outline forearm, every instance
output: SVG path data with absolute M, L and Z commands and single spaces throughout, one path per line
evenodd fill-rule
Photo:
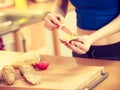
M 54 12 L 60 13 L 61 15 L 65 17 L 66 13 L 67 13 L 68 5 L 69 0 L 56 0 L 56 4 L 53 11 Z
M 98 40 L 110 35 L 115 33 L 119 31 L 120 31 L 120 15 L 118 15 L 115 19 L 105 26 L 100 29 L 94 33 L 90 35 L 90 38 L 92 42 L 93 43 Z

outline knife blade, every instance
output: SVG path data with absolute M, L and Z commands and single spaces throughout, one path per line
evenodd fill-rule
M 73 32 L 64 25 L 63 25 L 59 28 L 62 30 L 66 33 L 70 35 L 75 35 Z

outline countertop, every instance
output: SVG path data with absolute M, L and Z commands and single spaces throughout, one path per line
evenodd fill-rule
M 51 62 L 57 65 L 58 63 L 58 65 L 62 65 L 64 67 L 67 65 L 72 65 L 77 64 L 81 66 L 104 66 L 105 73 L 106 72 L 108 72 L 109 75 L 107 79 L 106 79 L 92 90 L 119 90 L 120 88 L 120 79 L 119 81 L 120 71 L 119 73 L 120 69 L 120 61 L 103 60 L 95 59 L 78 58 L 69 57 L 59 56 L 52 56 L 44 55 L 42 56 L 41 57 L 41 61 L 42 59 L 44 60 L 48 60 L 46 61 Z
M 46 13 L 38 14 L 28 13 L 30 12 L 26 13 L 24 12 L 23 14 L 23 11 L 21 15 L 21 12 L 14 13 L 6 12 L 5 11 L 6 15 L 2 16 L 0 16 L 1 20 L 0 18 L 0 22 L 2 23 L 0 26 L 0 36 L 1 36 L 11 33 L 15 32 L 19 30 L 21 29 L 19 28 L 21 28 L 28 25 L 41 21 L 42 21 L 47 13 L 46 11 Z
M 93 89 L 94 90 L 119 90 L 120 88 L 120 79 L 119 81 L 120 71 L 119 73 L 120 69 L 120 61 L 103 60 L 95 59 L 79 58 L 68 57 L 62 56 L 57 56 L 45 55 L 41 55 L 41 60 L 44 60 L 50 62 L 50 65 L 54 65 L 53 64 L 57 66 L 57 65 L 60 66 L 68 68 L 67 67 L 78 65 L 81 66 L 103 66 L 106 73 L 107 72 L 109 74 L 108 78 L 107 78 Z M 17 56 L 21 57 L 20 56 L 20 54 L 15 52 L 0 52 L 0 62 L 2 63 L 4 62 L 5 64 L 5 60 L 7 60 L 11 58 L 11 61 L 16 59 L 13 59 Z M 20 57 L 19 59 L 21 59 Z

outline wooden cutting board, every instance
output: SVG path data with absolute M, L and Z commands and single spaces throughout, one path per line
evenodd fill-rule
M 34 86 L 29 84 L 25 81 L 24 80 L 20 75 L 18 71 L 17 74 L 17 79 L 15 83 L 13 84 L 15 85 L 10 86 L 6 85 L 3 83 L 0 84 L 0 90 L 72 90 L 83 89 L 87 85 L 93 81 L 97 78 L 101 76 L 101 72 L 105 69 L 103 67 L 89 66 L 81 66 L 75 65 L 71 66 L 71 65 L 69 66 L 65 65 L 67 66 L 57 65 L 50 65 L 48 69 L 46 70 L 40 71 L 36 71 L 37 75 L 38 73 L 42 78 L 41 83 L 38 85 Z

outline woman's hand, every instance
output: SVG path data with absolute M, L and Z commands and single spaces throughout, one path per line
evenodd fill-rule
M 45 18 L 44 23 L 44 27 L 48 29 L 49 30 L 53 30 L 57 29 L 62 25 L 64 21 L 64 17 L 61 15 L 57 13 L 53 12 L 51 13 L 49 13 Z
M 73 51 L 79 54 L 85 54 L 89 49 L 92 44 L 92 41 L 91 41 L 89 36 L 88 35 L 84 35 L 84 36 L 79 37 L 75 40 L 69 41 L 67 41 L 63 44 Z

